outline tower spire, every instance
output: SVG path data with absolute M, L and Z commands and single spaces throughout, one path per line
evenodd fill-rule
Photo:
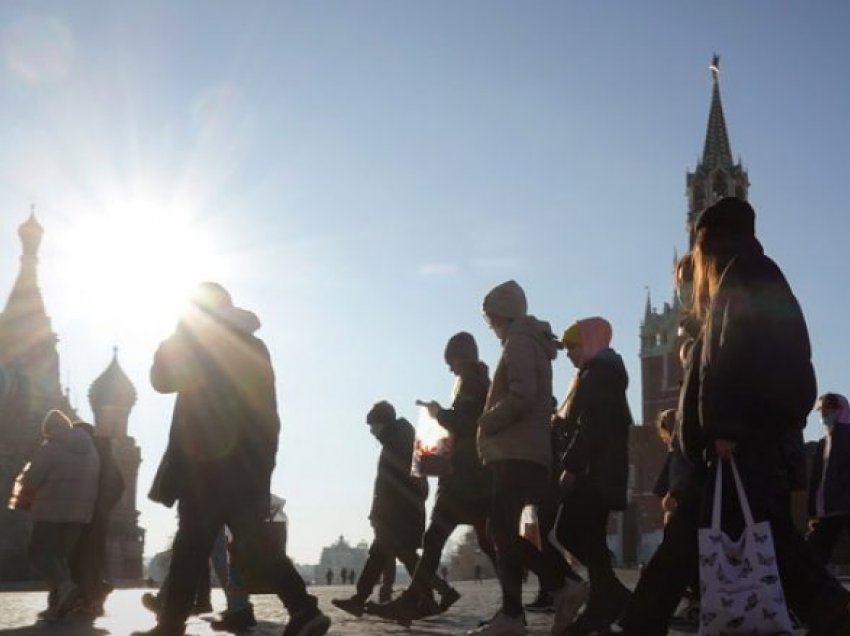
M 715 52 L 709 67 L 713 81 L 712 97 L 702 159 L 703 166 L 709 168 L 722 167 L 728 169 L 733 166 L 733 159 L 721 99 L 719 85 L 719 56 Z

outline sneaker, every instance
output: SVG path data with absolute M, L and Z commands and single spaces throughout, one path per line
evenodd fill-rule
M 681 631 L 690 631 L 695 630 L 699 627 L 700 607 L 699 600 L 690 600 L 680 612 L 672 616 L 669 621 L 669 628 Z
M 332 599 L 331 602 L 334 606 L 356 617 L 360 617 L 363 615 L 365 608 L 365 603 L 356 595 L 349 598 L 343 599 Z M 375 607 L 373 603 L 370 608 Z
M 441 597 L 438 608 L 440 613 L 445 612 L 461 598 L 461 594 L 454 588 L 449 588 Z
M 223 612 L 218 620 L 212 620 L 209 626 L 215 631 L 224 631 L 236 633 L 244 631 L 257 625 L 253 609 L 253 605 L 250 604 L 238 610 Z
M 60 583 L 57 588 L 55 605 L 53 608 L 57 617 L 61 617 L 74 611 L 79 607 L 82 601 L 78 588 L 71 580 Z
M 282 636 L 324 636 L 330 627 L 331 622 L 329 618 L 325 615 L 315 606 L 311 606 L 291 616 Z
M 554 610 L 554 601 L 552 596 L 547 590 L 540 589 L 534 601 L 525 605 L 524 609 L 529 612 L 536 613 L 552 613 Z
M 213 608 L 209 599 L 202 601 L 196 601 L 191 609 L 191 615 L 198 615 L 207 614 L 213 612 Z
M 515 617 L 511 617 L 500 610 L 494 617 L 479 627 L 468 632 L 469 636 L 526 636 L 526 628 L 523 616 Z
M 571 636 L 583 636 L 599 632 L 605 633 L 610 627 L 622 614 L 631 595 L 630 591 L 618 581 L 618 585 L 603 599 L 598 595 L 589 599 L 583 611 L 571 626 L 566 629 L 566 635 Z
M 590 592 L 590 584 L 586 581 L 577 581 L 568 579 L 563 587 L 553 593 L 553 601 L 555 616 L 551 632 L 552 636 L 562 636 L 569 626 L 573 624 L 580 609 L 587 600 Z

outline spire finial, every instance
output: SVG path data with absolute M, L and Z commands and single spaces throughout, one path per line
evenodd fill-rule
M 719 77 L 719 64 L 720 56 L 715 52 L 713 55 L 711 63 L 709 69 L 712 75 L 713 80 L 716 82 Z

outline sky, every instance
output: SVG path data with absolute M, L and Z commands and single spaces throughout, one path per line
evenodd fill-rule
M 526 289 L 530 311 L 560 331 L 578 317 L 607 316 L 631 377 L 629 399 L 636 417 L 641 413 L 638 336 L 648 289 L 656 306 L 670 300 L 673 256 L 687 247 L 685 177 L 701 156 L 711 93 L 710 56 L 720 54 L 721 90 L 732 150 L 749 172 L 759 238 L 784 270 L 807 314 L 820 390 L 850 391 L 847 369 L 850 275 L 843 247 L 850 233 L 848 200 L 850 5 L 836 2 L 804 3 L 787 0 L 598 2 L 469 0 L 461 2 L 207 0 L 67 3 L 8 0 L 0 5 L 0 296 L 8 293 L 17 272 L 20 244 L 15 231 L 33 205 L 45 232 L 40 253 L 40 284 L 61 355 L 62 378 L 81 417 L 91 417 L 87 387 L 110 363 L 113 347 L 139 394 L 129 425 L 142 453 L 138 499 L 148 556 L 166 547 L 175 527 L 175 514 L 144 497 L 165 443 L 174 397 L 153 392 L 147 378 L 154 349 L 172 331 L 182 300 L 196 281 L 217 280 L 230 290 L 236 304 L 258 313 L 275 364 L 282 430 L 272 490 L 287 500 L 291 557 L 310 564 L 341 534 L 353 542 L 372 538 L 367 518 L 378 449 L 363 420 L 372 402 L 388 398 L 405 418 L 417 421 L 416 398 L 447 401 L 453 380 L 441 358 L 445 341 L 459 329 L 475 334 L 484 360 L 494 366 L 500 347 L 481 317 L 481 300 L 490 287 L 513 277 Z M 555 362 L 555 393 L 562 394 L 573 371 L 563 355 Z M 820 425 L 811 417 L 806 436 L 817 438 Z

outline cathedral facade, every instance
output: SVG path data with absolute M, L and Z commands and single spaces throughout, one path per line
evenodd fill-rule
M 18 229 L 22 250 L 18 274 L 0 317 L 0 497 L 3 501 L 0 511 L 0 581 L 26 580 L 33 577 L 26 557 L 31 525 L 28 512 L 9 510 L 5 506 L 15 478 L 41 442 L 41 422 L 48 409 L 60 409 L 75 420 L 77 416 L 60 384 L 57 339 L 46 311 L 38 282 L 38 254 L 44 231 L 32 212 L 30 216 Z M 111 514 L 107 546 L 107 575 L 113 579 L 138 579 L 142 577 L 143 532 L 139 527 L 136 506 L 136 483 L 141 451 L 128 433 L 129 414 L 136 399 L 135 389 L 121 368 L 115 353 L 111 364 L 92 384 L 89 393 L 96 435 L 108 438 L 125 482 L 125 492 Z

